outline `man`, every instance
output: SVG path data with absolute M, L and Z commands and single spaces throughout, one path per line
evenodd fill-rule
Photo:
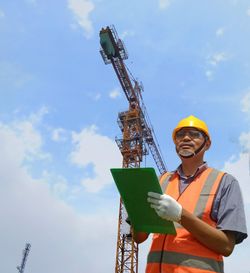
M 201 120 L 193 116 L 190 116 L 181 120 L 173 132 L 173 140 L 175 144 L 176 151 L 181 160 L 181 165 L 174 172 L 163 174 L 160 179 L 160 183 L 164 194 L 148 192 L 148 201 L 159 217 L 167 220 L 174 221 L 177 235 L 154 234 L 150 251 L 148 257 L 146 273 L 202 273 L 223 272 L 223 256 L 229 256 L 233 251 L 235 244 L 241 243 L 247 236 L 246 225 L 243 203 L 240 189 L 237 180 L 231 175 L 218 171 L 207 166 L 203 159 L 205 153 L 210 147 L 211 141 L 207 125 Z M 147 240 L 148 234 L 141 232 L 132 234 L 137 244 Z

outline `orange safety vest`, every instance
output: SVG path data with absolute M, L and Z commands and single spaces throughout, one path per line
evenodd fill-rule
M 221 255 L 211 250 L 203 245 L 194 238 L 190 232 L 189 232 L 179 224 L 175 223 L 177 235 L 154 234 L 150 251 L 148 255 L 146 273 L 223 273 L 223 259 Z M 211 168 L 207 168 L 192 181 L 180 195 L 179 190 L 179 176 L 176 172 L 175 174 L 167 173 L 161 177 L 160 181 L 163 192 L 171 196 L 176 200 L 188 211 L 201 219 L 211 226 L 216 227 L 216 222 L 211 219 L 211 212 L 215 196 L 223 175 L 224 173 Z

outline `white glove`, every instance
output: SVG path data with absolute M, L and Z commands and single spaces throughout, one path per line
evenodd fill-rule
M 165 194 L 160 195 L 162 194 L 152 192 L 148 192 L 148 198 L 147 200 L 150 204 L 151 208 L 154 208 L 157 214 L 162 218 L 167 220 L 179 222 L 181 219 L 182 210 L 182 206 L 174 199 L 170 196 Z

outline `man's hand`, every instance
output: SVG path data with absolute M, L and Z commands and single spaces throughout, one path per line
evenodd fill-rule
M 148 197 L 147 201 L 149 202 L 151 207 L 155 209 L 156 213 L 162 218 L 167 220 L 179 222 L 181 219 L 182 210 L 182 206 L 174 199 L 170 196 L 165 194 L 160 194 L 152 192 L 148 192 Z

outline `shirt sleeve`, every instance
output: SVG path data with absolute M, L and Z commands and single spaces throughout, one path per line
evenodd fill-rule
M 229 174 L 225 174 L 222 179 L 221 183 L 215 198 L 211 215 L 212 219 L 217 222 L 217 229 L 231 231 L 235 233 L 236 244 L 240 243 L 248 236 L 247 233 L 246 221 L 244 209 L 243 200 L 239 184 L 237 180 L 233 176 Z

